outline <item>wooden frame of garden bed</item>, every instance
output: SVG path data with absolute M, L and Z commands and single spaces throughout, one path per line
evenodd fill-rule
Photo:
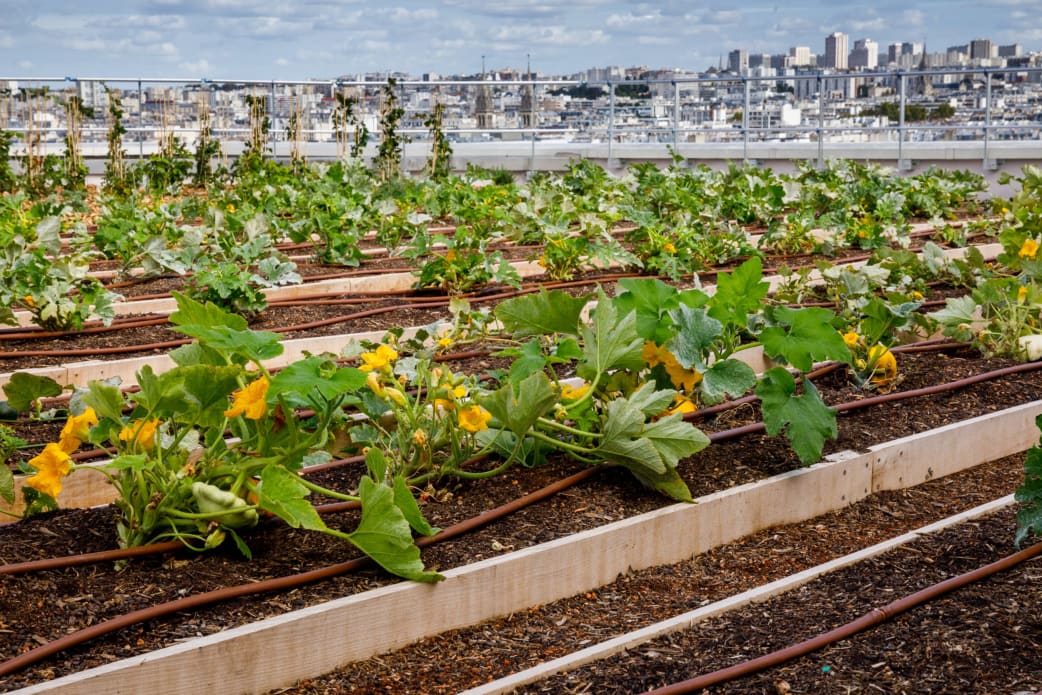
M 207 692 L 213 695 L 265 692 L 434 635 L 594 589 L 631 570 L 678 562 L 762 529 L 809 519 L 848 505 L 876 491 L 904 488 L 1025 450 L 1039 439 L 1034 417 L 1042 413 L 1042 401 L 1035 401 L 875 446 L 865 453 L 842 452 L 819 464 L 701 497 L 696 504 L 676 504 L 628 519 L 445 572 L 445 581 L 433 585 L 403 582 L 238 627 L 19 690 L 24 695 L 36 693 L 97 693 Z

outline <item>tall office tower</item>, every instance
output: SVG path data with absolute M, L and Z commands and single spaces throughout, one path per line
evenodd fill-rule
M 810 48 L 806 46 L 796 46 L 789 49 L 789 62 L 793 67 L 806 66 L 811 65 L 811 57 Z
M 998 57 L 1011 58 L 1019 57 L 1022 53 L 1022 46 L 1018 43 L 1007 45 L 1000 45 L 998 48 Z
M 992 57 L 993 47 L 991 40 L 987 39 L 973 39 L 970 43 L 970 60 L 985 59 L 989 59 Z
M 770 67 L 772 57 L 770 54 L 762 53 L 749 54 L 749 62 L 748 64 L 750 69 L 762 67 Z
M 878 67 L 878 59 L 879 51 L 877 42 L 868 38 L 855 41 L 853 50 L 850 52 L 849 65 L 850 69 L 858 69 L 873 70 Z
M 825 44 L 825 58 L 824 67 L 840 70 L 847 69 L 849 48 L 848 47 L 848 36 L 840 32 L 836 32 L 826 37 Z
M 915 56 L 923 53 L 923 44 L 918 42 L 903 42 L 901 45 L 901 56 Z
M 901 55 L 901 44 L 897 43 L 891 43 L 888 47 L 887 60 L 888 64 L 893 64 L 898 62 Z
M 743 74 L 749 69 L 749 55 L 747 49 L 737 49 L 729 52 L 728 57 L 728 69 L 732 72 Z

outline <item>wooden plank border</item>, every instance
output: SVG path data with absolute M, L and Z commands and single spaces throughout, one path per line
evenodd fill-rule
M 699 498 L 696 504 L 676 504 L 632 518 L 445 572 L 445 581 L 431 585 L 404 582 L 278 616 L 16 691 L 23 694 L 50 693 L 93 695 L 97 692 L 152 695 L 158 692 L 205 692 L 215 695 L 265 692 L 451 629 L 460 628 L 599 587 L 626 571 L 685 560 L 716 546 L 772 526 L 805 520 L 843 507 L 870 494 L 877 479 L 876 469 L 925 465 L 920 461 L 934 461 L 942 443 L 963 452 L 950 468 L 967 468 L 1017 452 L 1018 442 L 1037 439 L 1033 418 L 1042 411 L 1042 400 L 1033 402 L 884 444 L 864 454 L 844 455 L 816 465 Z M 1030 431 L 1000 438 L 988 436 L 996 426 L 1007 428 L 1010 433 L 1030 423 Z M 898 475 L 899 481 L 909 482 L 914 476 Z

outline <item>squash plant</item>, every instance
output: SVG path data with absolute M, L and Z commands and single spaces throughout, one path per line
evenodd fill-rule
M 94 381 L 75 394 L 71 407 L 75 418 L 95 423 L 76 428 L 78 435 L 50 445 L 30 463 L 37 473 L 25 483 L 30 491 L 54 500 L 67 473 L 80 467 L 70 461 L 69 454 L 85 441 L 108 450 L 112 461 L 92 470 L 106 476 L 117 490 L 119 544 L 126 548 L 175 538 L 194 550 L 212 549 L 230 537 L 245 555 L 250 556 L 245 539 L 261 511 L 278 517 L 293 527 L 327 533 L 351 543 L 393 574 L 420 581 L 435 581 L 442 577 L 424 569 L 411 531 L 429 535 L 436 532 L 422 516 L 402 477 L 391 471 L 377 452 L 367 458 L 368 474 L 362 477 L 355 494 L 323 488 L 300 474 L 305 465 L 329 461 L 329 436 L 343 421 L 343 406 L 361 401 L 358 392 L 365 387 L 366 372 L 317 356 L 298 360 L 272 376 L 262 364 L 283 351 L 277 334 L 250 331 L 241 317 L 177 294 L 178 310 L 170 316 L 177 330 L 197 339 L 172 353 L 177 366 L 158 375 L 148 366 L 137 374 L 140 391 L 124 394 L 113 381 Z M 350 533 L 328 527 L 307 499 L 314 492 L 327 497 L 361 502 L 362 511 L 359 525 Z M 296 414 L 305 408 L 315 414 L 305 419 Z M 224 438 L 229 429 L 234 439 Z

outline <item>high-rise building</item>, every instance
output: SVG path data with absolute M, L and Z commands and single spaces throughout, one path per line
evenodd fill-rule
M 840 32 L 835 32 L 825 38 L 825 54 L 824 67 L 840 70 L 848 68 L 848 56 L 849 52 L 848 43 L 848 36 Z
M 754 53 L 749 55 L 749 59 L 748 64 L 750 69 L 762 67 L 771 67 L 771 55 L 764 53 Z
M 732 72 L 743 74 L 749 70 L 749 55 L 746 49 L 731 50 L 728 56 L 728 69 Z
M 990 39 L 975 39 L 970 42 L 970 60 L 990 59 L 993 55 L 993 45 Z
M 915 42 L 903 42 L 901 45 L 901 56 L 918 56 L 924 52 L 923 43 Z
M 887 60 L 888 64 L 893 64 L 898 63 L 901 53 L 901 44 L 897 43 L 891 43 L 888 47 Z
M 787 65 L 793 67 L 808 66 L 812 64 L 810 48 L 806 46 L 793 46 L 789 50 Z
M 1022 46 L 1018 43 L 1007 45 L 1000 45 L 998 48 L 998 57 L 1011 58 L 1020 57 L 1022 53 Z
M 871 39 L 866 39 L 855 40 L 854 47 L 850 52 L 849 61 L 849 67 L 853 69 L 875 70 L 878 66 L 878 61 L 879 51 L 877 42 Z

